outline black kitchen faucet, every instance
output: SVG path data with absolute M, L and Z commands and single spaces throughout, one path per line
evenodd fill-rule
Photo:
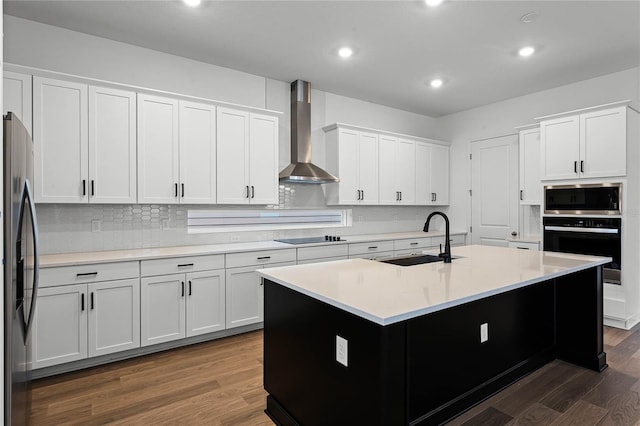
M 434 211 L 428 216 L 423 229 L 423 232 L 428 232 L 430 222 L 431 218 L 435 215 L 439 215 L 443 217 L 445 221 L 445 234 L 446 232 L 445 241 L 445 248 L 443 253 L 442 251 L 442 245 L 440 245 L 440 250 L 439 257 L 442 257 L 444 259 L 444 263 L 451 263 L 450 235 L 449 218 L 443 213 L 438 211 Z

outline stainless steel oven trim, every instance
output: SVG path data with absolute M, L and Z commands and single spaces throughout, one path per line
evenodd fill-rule
M 544 185 L 544 199 L 545 206 L 544 214 L 564 214 L 587 215 L 621 215 L 622 209 L 622 183 L 602 183 L 598 184 L 582 184 L 560 185 Z M 619 196 L 618 205 L 618 210 L 548 210 L 546 207 L 546 193 L 547 189 L 563 189 L 586 188 L 596 188 L 599 187 L 617 187 Z
M 544 227 L 544 230 L 567 232 L 597 233 L 604 234 L 618 234 L 620 230 L 612 228 L 592 228 L 576 227 L 572 227 L 554 226 L 548 225 Z

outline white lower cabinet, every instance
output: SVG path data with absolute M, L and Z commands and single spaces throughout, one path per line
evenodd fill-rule
M 214 270 L 162 275 L 141 278 L 141 345 L 146 346 L 217 331 L 225 329 L 225 277 L 223 268 Z M 147 271 L 163 271 L 162 263 L 167 267 L 163 269 L 178 268 L 192 269 L 199 263 L 189 261 L 196 258 L 154 260 L 141 262 L 143 274 Z M 222 266 L 223 256 L 202 256 L 201 264 L 215 264 L 218 260 Z
M 67 285 L 40 288 L 38 292 L 37 308 L 34 317 L 34 323 L 31 337 L 33 350 L 32 368 L 40 368 L 140 347 L 140 295 L 139 278 L 85 284 Z
M 263 280 L 255 271 L 259 269 L 281 266 L 290 266 L 296 264 L 296 249 L 284 249 L 234 253 L 226 255 L 226 329 L 263 322 Z

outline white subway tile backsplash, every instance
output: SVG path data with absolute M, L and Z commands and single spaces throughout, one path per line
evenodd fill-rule
M 308 229 L 250 232 L 195 234 L 187 234 L 187 213 L 189 209 L 233 209 L 244 210 L 256 207 L 244 206 L 142 205 L 86 205 L 64 204 L 37 204 L 37 210 L 42 254 L 88 251 L 94 251 L 172 246 L 257 241 L 279 238 L 291 238 L 338 233 L 343 236 L 421 230 L 428 214 L 435 209 L 429 207 L 391 206 L 348 207 L 353 210 L 353 226 L 346 228 Z M 273 208 L 285 209 L 322 208 L 333 208 L 325 205 L 322 185 L 283 185 L 280 189 L 280 204 L 276 206 L 259 207 L 256 209 Z M 100 221 L 100 232 L 92 232 L 92 221 Z

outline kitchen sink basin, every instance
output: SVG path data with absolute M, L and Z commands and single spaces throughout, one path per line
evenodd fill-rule
M 401 266 L 410 266 L 427 263 L 440 262 L 444 259 L 436 255 L 430 255 L 426 254 L 424 255 L 419 255 L 404 257 L 392 258 L 381 260 L 381 262 L 393 264 Z

